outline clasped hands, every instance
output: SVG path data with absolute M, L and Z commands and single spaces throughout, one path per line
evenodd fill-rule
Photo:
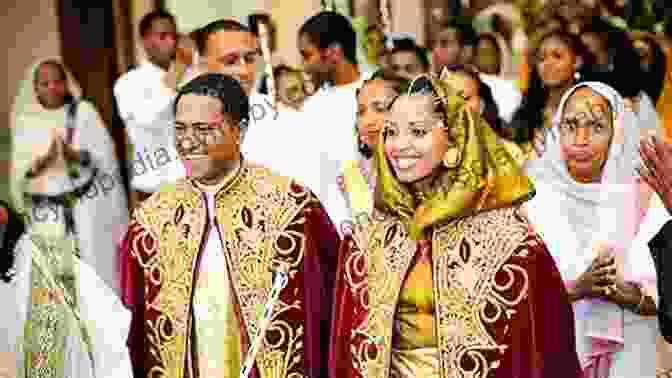
M 63 136 L 59 134 L 55 134 L 50 144 L 47 152 L 37 158 L 31 173 L 32 176 L 38 176 L 43 170 L 51 165 L 62 156 L 67 161 L 81 161 L 81 151 L 75 148 L 70 144 L 65 143 Z
M 586 270 L 579 277 L 576 282 L 574 290 L 574 300 L 601 298 L 618 305 L 628 307 L 637 306 L 642 300 L 642 295 L 644 295 L 638 286 L 624 282 L 622 278 L 617 275 L 617 270 L 614 256 L 607 254 L 600 254 L 594 259 Z

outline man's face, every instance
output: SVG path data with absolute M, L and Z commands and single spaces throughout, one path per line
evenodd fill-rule
M 162 65 L 169 65 L 175 57 L 177 46 L 177 32 L 176 27 L 170 19 L 157 19 L 152 22 L 152 26 L 144 38 L 144 44 L 146 52 L 151 60 Z
M 280 101 L 295 109 L 300 109 L 304 101 L 307 96 L 302 75 L 299 73 L 288 72 L 281 75 L 277 78 L 278 82 L 278 96 Z
M 240 157 L 240 128 L 226 114 L 222 113 L 222 104 L 218 98 L 193 94 L 188 94 L 180 97 L 177 107 L 175 126 L 177 152 L 187 168 L 187 174 L 201 183 L 211 185 L 215 184 L 234 168 Z
M 256 38 L 253 34 L 245 31 L 220 31 L 211 35 L 206 42 L 206 54 L 205 58 L 208 72 L 228 75 L 238 80 L 248 96 L 253 90 L 255 84 L 256 74 L 256 66 L 261 55 Z
M 320 82 L 326 80 L 332 70 L 332 65 L 325 59 L 324 54 L 326 49 L 320 49 L 313 43 L 305 33 L 300 35 L 298 43 L 299 48 L 302 59 L 302 63 L 305 71 Z
M 398 51 L 389 55 L 389 69 L 397 76 L 406 80 L 412 80 L 424 72 L 422 64 L 414 52 L 408 51 Z
M 41 105 L 48 109 L 57 109 L 64 105 L 65 101 L 65 97 L 67 90 L 67 82 L 61 70 L 53 64 L 45 63 L 38 68 L 34 81 L 34 85 L 37 98 Z
M 439 33 L 433 52 L 433 62 L 437 69 L 440 69 L 446 66 L 460 63 L 462 56 L 462 51 L 464 46 L 461 37 L 460 32 L 454 28 L 445 28 Z

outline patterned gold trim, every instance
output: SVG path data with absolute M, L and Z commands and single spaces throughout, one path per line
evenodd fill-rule
M 508 349 L 508 345 L 498 345 L 487 328 L 500 320 L 510 320 L 516 313 L 514 308 L 528 296 L 529 276 L 522 267 L 511 262 L 511 258 L 529 233 L 529 226 L 517 216 L 517 207 L 484 212 L 458 221 L 451 222 L 435 230 L 432 241 L 434 294 L 436 310 L 436 324 L 442 378 L 484 378 L 501 364 L 496 357 Z M 355 249 L 351 258 L 358 259 L 362 255 L 367 256 L 369 306 L 368 317 L 356 331 L 351 341 L 355 366 L 363 376 L 371 378 L 386 378 L 390 374 L 391 340 L 396 306 L 406 272 L 417 249 L 416 243 L 410 240 L 401 223 L 377 214 L 370 226 L 355 230 Z M 356 290 L 364 284 L 348 280 L 351 290 Z M 362 336 L 371 341 L 357 344 L 354 337 Z M 473 366 L 467 371 L 464 366 Z M 519 256 L 527 257 L 522 251 Z M 513 291 L 514 286 L 522 289 Z
M 234 289 L 251 340 L 256 334 L 261 307 L 266 301 L 272 285 L 272 267 L 275 262 L 281 261 L 290 264 L 290 285 L 302 266 L 305 244 L 303 229 L 305 218 L 302 212 L 316 198 L 307 191 L 294 192 L 297 187 L 287 178 L 274 175 L 269 170 L 244 164 L 238 175 L 216 195 L 216 217 L 223 235 L 225 252 Z M 187 181 L 179 181 L 175 186 L 149 198 L 136 213 L 136 218 L 144 229 L 135 235 L 131 249 L 144 272 L 146 281 L 159 289 L 154 298 L 148 297 L 150 290 L 146 288 L 146 310 L 159 313 L 155 320 L 146 319 L 146 330 L 149 341 L 149 351 L 157 362 L 148 375 L 175 378 L 183 378 L 191 312 L 189 308 L 193 287 L 193 267 L 204 237 L 207 215 L 201 194 Z M 287 304 L 281 295 L 274 317 L 257 359 L 262 378 L 295 378 L 303 375 L 303 328 L 300 322 L 290 321 L 304 306 L 299 300 Z M 145 252 L 139 257 L 138 250 Z

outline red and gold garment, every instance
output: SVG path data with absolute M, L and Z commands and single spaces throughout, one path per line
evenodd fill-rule
M 261 346 L 251 378 L 325 377 L 327 373 L 326 347 L 331 319 L 330 310 L 339 237 L 324 210 L 314 195 L 287 178 L 274 175 L 269 170 L 244 163 L 241 169 L 215 196 L 215 215 L 222 231 L 222 243 L 233 292 L 234 307 L 241 334 L 241 356 L 245 355 L 259 325 L 260 310 L 268 300 L 272 285 L 272 267 L 280 261 L 290 266 L 288 283 L 276 305 L 272 322 Z M 185 179 L 153 195 L 136 210 L 123 246 L 125 259 L 123 271 L 124 302 L 135 312 L 129 342 L 136 377 L 155 377 L 178 378 L 199 377 L 193 311 L 195 283 L 198 279 L 208 223 L 204 196 L 191 182 Z
M 429 239 L 417 242 L 410 239 L 403 223 L 392 217 L 376 213 L 372 222 L 365 227 L 357 229 L 342 244 L 337 275 L 336 300 L 330 358 L 331 377 L 402 378 L 420 377 L 465 378 L 509 378 L 580 377 L 581 373 L 575 350 L 573 313 L 559 273 L 543 242 L 530 230 L 527 220 L 519 214 L 518 206 L 488 211 L 433 227 Z

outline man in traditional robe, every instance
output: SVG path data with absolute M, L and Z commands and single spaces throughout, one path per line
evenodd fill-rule
M 243 159 L 240 150 L 241 133 L 249 119 L 249 102 L 243 88 L 234 78 L 220 74 L 206 74 L 196 78 L 179 90 L 175 103 L 177 150 L 187 169 L 188 177 L 153 195 L 136 210 L 124 244 L 131 281 L 126 287 L 134 288 L 123 299 L 135 312 L 129 343 L 136 377 L 154 377 L 158 371 L 165 378 L 214 377 L 240 377 L 242 366 L 257 378 L 326 377 L 326 346 L 329 334 L 330 310 L 338 236 L 320 203 L 309 190 L 293 181 Z

